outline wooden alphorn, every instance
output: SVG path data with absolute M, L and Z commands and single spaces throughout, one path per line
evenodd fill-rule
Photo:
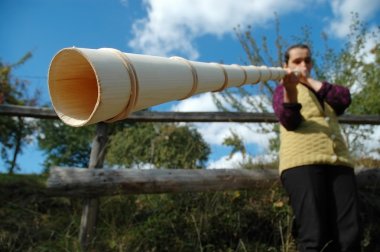
M 50 64 L 48 80 L 49 91 L 53 107 L 61 120 L 68 125 L 78 127 L 104 121 L 111 122 L 124 119 L 132 112 L 170 101 L 184 99 L 197 94 L 211 91 L 216 92 L 232 87 L 239 87 L 245 84 L 253 84 L 263 81 L 273 80 L 278 81 L 286 75 L 286 71 L 279 67 L 227 65 L 215 63 L 208 63 L 192 61 L 177 57 L 168 58 L 146 55 L 124 53 L 115 49 L 107 48 L 96 49 L 74 48 L 65 48 L 57 53 Z

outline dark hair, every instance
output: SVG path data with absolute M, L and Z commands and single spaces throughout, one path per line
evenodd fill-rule
M 309 46 L 308 45 L 299 43 L 300 44 L 295 44 L 289 47 L 286 51 L 284 55 L 284 63 L 286 63 L 287 64 L 289 60 L 289 54 L 290 50 L 294 49 L 295 48 L 307 49 L 309 52 L 311 56 L 311 51 Z

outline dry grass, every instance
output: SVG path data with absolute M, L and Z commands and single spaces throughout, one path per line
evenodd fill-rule
M 226 251 L 230 252 L 261 251 L 295 252 L 295 244 L 291 234 L 292 215 L 285 195 L 278 181 L 258 182 L 255 190 L 211 193 L 193 193 L 146 195 L 103 197 L 101 201 L 96 236 L 92 246 L 95 251 L 208 251 Z M 78 236 L 82 203 L 81 199 L 55 198 L 46 197 L 43 192 L 46 176 L 16 176 L 0 175 L 0 251 L 81 251 Z M 365 228 L 363 239 L 363 251 L 379 251 L 380 243 L 374 239 L 380 235 L 380 209 L 378 188 L 362 188 L 360 192 L 364 207 L 362 212 Z

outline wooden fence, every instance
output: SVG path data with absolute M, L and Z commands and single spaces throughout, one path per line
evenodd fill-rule
M 144 170 L 122 169 L 124 170 L 103 169 L 103 165 L 106 145 L 108 140 L 107 123 L 97 123 L 96 134 L 93 140 L 88 169 L 72 168 L 61 168 L 57 167 L 51 168 L 49 178 L 47 182 L 48 194 L 52 196 L 60 196 L 81 197 L 85 199 L 82 214 L 79 237 L 83 251 L 87 250 L 94 233 L 100 196 L 108 196 L 118 194 L 162 193 L 211 191 L 245 189 L 253 189 L 257 180 L 278 178 L 277 171 L 269 170 L 216 169 L 212 170 L 172 170 L 164 169 Z M 124 121 L 137 122 L 228 122 L 261 123 L 277 123 L 276 117 L 271 113 L 211 112 L 136 112 Z M 9 116 L 30 117 L 44 119 L 57 119 L 58 117 L 52 109 L 48 108 L 24 107 L 20 106 L 0 105 L 0 116 Z M 339 119 L 341 123 L 352 124 L 361 124 L 380 125 L 380 115 L 363 116 L 345 115 Z M 357 179 L 359 184 L 380 183 L 380 169 L 357 171 Z
M 134 112 L 124 121 L 131 122 L 231 122 L 254 123 L 277 123 L 277 119 L 273 113 L 260 113 L 238 112 L 154 112 L 145 111 L 141 112 Z M 58 119 L 58 117 L 54 111 L 50 108 L 20 106 L 8 105 L 0 105 L 0 115 L 38 118 L 43 119 Z M 380 115 L 344 115 L 339 118 L 339 122 L 345 124 L 357 124 L 380 125 Z

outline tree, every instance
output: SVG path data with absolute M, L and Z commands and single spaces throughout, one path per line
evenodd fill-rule
M 105 166 L 128 167 L 135 165 L 139 166 L 149 164 L 159 167 L 168 168 L 196 168 L 203 167 L 210 151 L 209 147 L 203 140 L 201 136 L 195 129 L 185 126 L 176 126 L 175 124 L 129 123 L 121 121 L 108 125 L 109 140 L 106 149 L 106 153 Z M 63 122 L 56 120 L 41 120 L 38 125 L 39 129 L 38 140 L 40 149 L 44 151 L 46 156 L 44 163 L 45 170 L 53 166 L 80 167 L 88 167 L 92 141 L 95 134 L 95 126 L 90 126 L 78 128 L 67 126 Z
M 380 87 L 379 79 L 380 75 L 379 53 L 380 39 L 380 26 L 370 29 L 367 24 L 363 23 L 359 18 L 358 14 L 352 12 L 352 20 L 350 28 L 350 32 L 347 37 L 347 42 L 341 51 L 334 53 L 331 49 L 328 51 L 325 63 L 322 69 L 330 79 L 337 83 L 342 83 L 351 88 L 352 94 L 352 103 L 347 112 L 348 114 L 364 115 L 369 114 L 378 115 L 380 111 L 380 101 L 377 96 L 377 91 Z M 369 151 L 363 140 L 371 139 L 374 127 L 362 125 L 344 125 L 343 127 L 351 152 L 359 159 L 363 158 L 363 153 L 369 155 L 373 154 L 379 150 L 378 148 Z M 367 48 L 371 41 L 375 41 L 370 51 Z M 331 61 L 330 67 L 326 64 Z
M 46 171 L 49 167 L 56 166 L 83 167 L 88 167 L 91 148 L 91 142 L 95 132 L 94 126 L 90 126 L 78 128 L 67 126 L 63 122 L 56 120 L 41 120 L 38 124 L 39 131 L 38 138 L 39 148 L 44 151 L 46 157 L 43 165 Z
M 231 136 L 228 137 L 224 139 L 223 144 L 224 145 L 232 147 L 232 151 L 231 151 L 228 159 L 231 159 L 235 153 L 241 152 L 244 159 L 246 154 L 246 149 L 242 139 L 239 136 L 236 132 L 232 131 L 231 132 Z
M 38 130 L 38 134 L 37 138 L 39 147 L 45 154 L 45 159 L 43 165 L 46 171 L 51 167 L 55 166 L 70 167 L 88 167 L 90 159 L 91 145 L 96 133 L 96 125 L 92 125 L 84 127 L 72 127 L 65 124 L 59 120 L 40 120 L 37 126 Z M 108 125 L 107 131 L 110 136 L 125 128 L 129 124 L 123 121 L 119 121 Z
M 378 93 L 380 89 L 380 43 L 375 45 L 371 52 L 374 55 L 375 61 L 374 63 L 367 63 L 363 61 L 360 62 L 362 68 L 363 78 L 365 85 L 362 86 L 360 91 L 354 95 L 353 104 L 352 108 L 350 110 L 351 113 L 356 114 L 367 114 L 380 115 L 380 103 L 378 97 Z
M 204 167 L 206 161 L 210 152 L 210 148 L 204 141 L 199 133 L 193 128 L 186 126 L 179 126 L 175 124 L 143 123 L 129 126 L 111 136 L 110 146 L 106 158 L 107 163 L 110 165 L 126 167 L 150 165 L 160 168 L 176 168 L 191 169 Z
M 33 136 L 33 131 L 35 127 L 35 121 L 26 119 L 21 117 L 0 117 L 0 147 L 1 157 L 6 165 L 8 172 L 12 174 L 18 169 L 17 160 L 18 155 L 22 153 L 24 145 L 32 140 Z M 0 62 L 0 104 L 23 105 L 33 106 L 37 103 L 39 95 L 38 90 L 32 97 L 28 97 L 28 81 L 18 79 L 13 77 L 12 72 L 14 69 L 24 64 L 32 55 L 31 53 L 27 53 L 17 62 L 13 64 L 5 64 L 4 62 Z

